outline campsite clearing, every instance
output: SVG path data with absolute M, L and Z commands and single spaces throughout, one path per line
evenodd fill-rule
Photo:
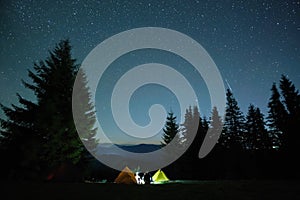
M 299 181 L 196 181 L 191 182 L 173 183 L 157 185 L 131 185 L 108 183 L 37 183 L 29 182 L 23 183 L 1 182 L 1 197 L 6 197 L 3 199 L 52 199 L 128 199 L 132 200 L 139 199 L 149 199 L 153 200 L 166 199 L 203 199 L 207 200 L 212 199 L 264 199 L 268 200 L 285 199 L 300 199 L 300 192 L 299 194 L 300 185 Z

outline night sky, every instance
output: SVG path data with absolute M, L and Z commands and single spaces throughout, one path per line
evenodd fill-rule
M 80 64 L 91 50 L 104 40 L 109 37 L 120 32 L 139 27 L 162 27 L 172 29 L 183 33 L 191 37 L 203 46 L 213 59 L 220 71 L 226 86 L 231 88 L 242 110 L 245 114 L 250 103 L 255 104 L 267 115 L 267 104 L 271 94 L 270 89 L 273 82 L 278 82 L 282 73 L 292 80 L 296 87 L 300 88 L 300 0 L 280 1 L 227 1 L 202 1 L 198 0 L 182 1 L 128 1 L 124 0 L 90 1 L 64 1 L 46 0 L 42 1 L 32 0 L 1 0 L 0 7 L 0 46 L 0 83 L 1 91 L 0 102 L 5 105 L 17 102 L 16 91 L 26 98 L 35 100 L 32 92 L 22 86 L 21 79 L 28 80 L 27 70 L 32 69 L 33 63 L 44 59 L 49 55 L 48 50 L 52 50 L 57 42 L 63 39 L 69 38 L 73 47 L 73 55 Z M 165 89 L 155 85 L 151 88 L 143 87 L 136 92 L 132 102 L 133 106 L 134 120 L 143 125 L 148 121 L 138 116 L 147 111 L 149 104 L 157 102 L 148 97 L 146 101 L 138 101 L 145 93 L 149 94 L 154 91 L 162 98 L 163 103 L 168 111 L 170 106 L 176 114 L 178 104 L 172 95 Z M 146 50 L 132 53 L 118 59 L 114 65 L 118 66 L 121 62 L 125 67 L 152 61 L 165 63 L 175 67 L 189 66 L 175 56 L 163 52 Z M 205 85 L 201 82 L 201 78 L 194 77 L 191 81 L 200 80 L 196 90 L 200 93 L 198 97 L 203 104 L 200 108 L 202 115 L 210 116 L 210 107 L 205 94 Z M 109 96 L 105 96 L 97 97 L 96 106 L 100 109 L 105 108 L 100 99 Z M 108 72 L 106 85 L 111 80 Z M 99 85 L 99 92 L 106 89 Z M 169 105 L 165 102 L 174 102 Z M 2 110 L 0 116 L 4 116 Z M 148 88 L 151 92 L 146 92 Z

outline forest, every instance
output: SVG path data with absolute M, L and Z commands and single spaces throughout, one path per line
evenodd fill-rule
M 99 140 L 95 137 L 97 131 L 94 127 L 96 116 L 94 107 L 91 103 L 89 90 L 85 74 L 81 71 L 71 53 L 72 48 L 69 40 L 62 40 L 50 53 L 49 57 L 43 61 L 34 64 L 33 69 L 28 71 L 28 75 L 32 82 L 21 81 L 25 87 L 34 92 L 37 101 L 28 100 L 17 94 L 19 105 L 13 105 L 9 106 L 1 104 L 1 108 L 7 117 L 0 119 L 1 126 L 0 147 L 1 167 L 0 180 L 69 181 L 81 182 L 88 180 L 114 179 L 118 172 L 107 167 L 98 169 L 93 166 L 97 160 L 86 150 L 85 146 L 96 150 Z M 224 118 L 219 116 L 218 109 L 214 107 L 209 117 L 202 116 L 197 106 L 192 106 L 186 109 L 184 124 L 177 124 L 176 117 L 171 111 L 168 115 L 161 143 L 162 147 L 175 140 L 181 145 L 190 145 L 187 151 L 177 160 L 163 170 L 173 179 L 203 180 L 234 179 L 296 179 L 300 177 L 298 157 L 300 142 L 298 127 L 300 120 L 300 93 L 288 76 L 282 75 L 280 80 L 275 82 L 270 86 L 271 94 L 268 104 L 268 112 L 266 116 L 253 104 L 249 105 L 247 113 L 243 114 L 230 88 L 226 93 L 226 110 Z M 87 134 L 79 138 L 74 122 L 72 111 L 72 91 L 75 77 L 79 75 L 83 92 L 79 93 L 73 97 L 83 99 L 80 103 L 77 117 L 82 115 L 80 129 Z M 215 147 L 205 158 L 199 159 L 198 153 L 209 128 L 218 128 L 222 127 L 221 134 Z M 64 177 L 56 179 L 54 171 L 64 168 Z M 194 131 L 198 132 L 193 140 L 189 142 L 189 134 Z M 193 124 L 198 124 L 197 131 Z

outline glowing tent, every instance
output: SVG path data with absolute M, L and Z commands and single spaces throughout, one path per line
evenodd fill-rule
M 115 180 L 114 182 L 116 183 L 125 184 L 137 184 L 137 183 L 134 173 L 127 167 L 125 167 L 119 174 Z
M 160 168 L 153 176 L 152 179 L 154 182 L 154 183 L 157 182 L 162 182 L 169 181 L 169 180 L 165 174 Z

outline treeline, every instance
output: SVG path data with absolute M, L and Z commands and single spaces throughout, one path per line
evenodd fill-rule
M 99 173 L 94 165 L 94 160 L 84 146 L 95 149 L 97 145 L 96 132 L 94 125 L 96 119 L 94 105 L 91 104 L 89 90 L 84 72 L 80 71 L 75 59 L 71 55 L 71 47 L 69 41 L 65 40 L 60 42 L 50 54 L 46 60 L 34 64 L 33 71 L 28 71 L 28 75 L 31 79 L 30 83 L 23 81 L 23 85 L 35 93 L 36 101 L 30 101 L 17 94 L 19 105 L 6 106 L 1 104 L 0 105 L 6 116 L 5 120 L 0 118 L 1 127 L 0 142 L 0 155 L 1 161 L 0 180 L 53 180 L 82 181 L 86 179 L 100 179 L 103 174 L 107 177 L 115 177 L 116 171 L 108 168 Z M 190 145 L 188 149 L 180 158 L 165 169 L 171 179 L 212 179 L 245 178 L 290 178 L 299 177 L 298 147 L 300 146 L 300 138 L 297 124 L 300 124 L 300 96 L 294 85 L 286 76 L 282 76 L 279 84 L 280 92 L 274 82 L 271 89 L 272 93 L 268 105 L 268 115 L 264 116 L 257 107 L 251 104 L 245 117 L 231 91 L 227 90 L 227 97 L 226 114 L 223 120 L 219 115 L 217 108 L 213 108 L 211 118 L 206 118 L 200 114 L 197 107 L 189 107 L 186 111 L 184 124 L 177 125 L 176 118 L 171 112 L 168 117 L 162 140 L 162 145 L 166 145 L 175 138 L 181 146 Z M 199 159 L 198 154 L 208 130 L 221 128 L 221 135 L 215 148 L 204 159 Z M 81 116 L 76 127 L 72 114 L 72 98 L 80 99 L 76 105 L 76 116 Z M 73 87 L 76 76 L 79 83 L 79 92 L 75 92 L 73 96 Z M 77 128 L 86 134 L 79 137 Z M 219 136 L 212 134 L 209 139 L 214 140 Z M 191 138 L 193 131 L 197 133 L 195 138 Z
M 210 119 L 201 116 L 197 107 L 191 107 L 186 110 L 185 121 L 181 126 L 175 126 L 176 120 L 172 113 L 169 114 L 161 143 L 165 144 L 170 141 L 169 135 L 180 142 L 181 146 L 185 143 L 190 144 L 187 137 L 195 130 L 195 124 L 199 123 L 196 136 L 191 145 L 184 155 L 166 169 L 177 178 L 201 179 L 246 178 L 299 178 L 300 174 L 298 170 L 300 166 L 297 161 L 300 144 L 300 134 L 298 127 L 300 120 L 300 96 L 298 91 L 290 80 L 286 76 L 282 75 L 279 83 L 280 93 L 275 82 L 271 88 L 271 96 L 268 103 L 268 111 L 267 116 L 264 116 L 260 109 L 251 103 L 245 116 L 242 112 L 237 101 L 234 97 L 232 91 L 228 89 L 226 95 L 226 110 L 224 119 L 219 116 L 217 108 L 214 106 Z M 216 131 L 221 133 L 218 142 L 210 154 L 202 160 L 198 158 L 199 151 L 206 135 L 209 129 L 219 128 L 223 126 L 222 130 Z M 176 131 L 180 134 L 175 135 L 172 131 L 175 127 L 178 127 Z M 210 135 L 211 139 L 217 135 Z M 171 123 L 173 128 L 169 129 Z

